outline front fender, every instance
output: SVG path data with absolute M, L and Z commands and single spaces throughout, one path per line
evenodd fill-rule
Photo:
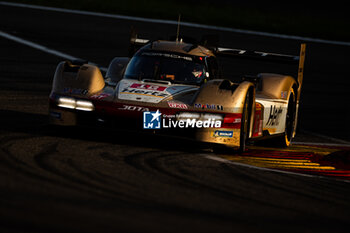
M 252 133 L 254 119 L 255 105 L 255 88 L 253 83 L 246 81 L 239 83 L 233 83 L 228 80 L 212 80 L 202 86 L 198 93 L 194 98 L 193 103 L 195 105 L 197 104 L 215 106 L 223 106 L 221 108 L 211 110 L 223 114 L 226 116 L 233 114 L 240 115 L 242 113 L 247 93 L 249 92 L 250 96 L 250 100 L 248 114 L 250 114 L 250 118 L 249 137 L 251 137 Z M 220 128 L 211 128 L 199 130 L 196 136 L 198 140 L 212 143 L 221 144 L 232 147 L 239 147 L 240 143 L 240 128 L 227 128 L 224 127 Z M 230 137 L 220 137 L 220 133 L 224 136 L 225 132 L 230 132 Z M 218 135 L 216 138 L 215 134 Z

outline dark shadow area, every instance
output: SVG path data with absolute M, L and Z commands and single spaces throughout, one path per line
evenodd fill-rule
M 144 147 L 155 148 L 165 150 L 177 150 L 189 152 L 201 152 L 211 150 L 211 146 L 207 144 L 173 135 L 155 134 L 153 130 L 148 131 L 117 129 L 110 129 L 106 127 L 96 128 L 98 127 L 74 127 L 50 125 L 48 115 L 37 114 L 20 112 L 8 110 L 0 110 L 1 119 L 0 130 L 5 131 L 25 133 L 33 134 L 43 136 L 49 136 L 67 138 L 110 143 L 115 144 L 126 145 L 134 147 Z
M 334 166 L 340 169 L 350 170 L 350 151 L 348 147 L 347 150 L 343 150 L 334 152 L 327 155 L 320 159 L 320 162 Z

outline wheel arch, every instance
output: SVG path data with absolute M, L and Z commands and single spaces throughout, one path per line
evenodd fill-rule
M 242 113 L 242 108 L 244 104 L 245 98 L 249 90 L 251 97 L 251 101 L 250 105 L 254 108 L 255 102 L 255 88 L 253 83 L 246 81 L 239 83 L 234 83 L 228 80 L 220 79 L 215 80 L 211 80 L 204 84 L 193 98 L 192 103 L 194 104 L 198 103 L 211 104 L 221 105 L 224 112 L 235 113 Z
M 100 70 L 97 66 L 89 64 L 76 64 L 69 61 L 62 61 L 57 66 L 53 80 L 52 90 L 51 93 L 66 94 L 70 94 L 78 96 L 88 96 L 96 93 L 100 91 L 104 88 L 105 84 L 102 74 Z
M 269 73 L 261 73 L 258 75 L 260 79 L 257 90 L 257 93 L 264 95 L 270 98 L 277 99 L 287 100 L 289 96 L 290 92 L 290 90 L 293 88 L 297 94 L 298 89 L 298 84 L 295 78 L 291 77 L 293 76 L 284 75 Z
M 194 106 L 198 103 L 211 105 L 222 106 L 222 110 L 208 110 L 213 111 L 220 113 L 229 114 L 242 114 L 244 106 L 247 93 L 249 93 L 249 104 L 248 108 L 249 112 L 249 125 L 248 123 L 249 130 L 247 136 L 247 138 L 251 137 L 253 129 L 255 106 L 255 87 L 253 83 L 246 81 L 239 83 L 234 83 L 228 80 L 216 79 L 218 80 L 211 80 L 204 84 L 194 97 L 192 103 Z M 229 141 L 218 141 L 211 138 L 210 133 L 204 132 L 198 132 L 197 139 L 204 141 L 218 143 L 228 145 L 226 146 L 239 147 L 240 145 L 240 139 L 233 141 L 227 142 Z M 237 131 L 238 133 L 241 131 Z

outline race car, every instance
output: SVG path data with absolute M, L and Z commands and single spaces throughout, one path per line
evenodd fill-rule
M 301 44 L 300 55 L 296 56 L 239 49 L 205 46 L 199 43 L 191 43 L 181 40 L 151 40 L 132 38 L 131 43 L 132 56 L 126 57 L 117 57 L 112 60 L 104 77 L 97 65 L 79 61 L 63 61 L 58 64 L 54 77 L 52 89 L 49 99 L 49 108 L 50 124 L 72 126 L 78 125 L 104 127 L 114 129 L 125 128 L 133 130 L 140 130 L 155 133 L 174 134 L 214 145 L 219 145 L 245 151 L 247 142 L 257 140 L 274 138 L 277 144 L 284 146 L 289 146 L 296 130 L 299 102 L 303 78 L 303 72 L 305 52 L 305 44 Z M 244 76 L 239 82 L 234 82 L 219 75 L 218 60 L 219 56 L 266 59 L 273 61 L 292 62 L 298 64 L 297 78 L 287 75 L 267 73 L 261 73 L 253 77 Z

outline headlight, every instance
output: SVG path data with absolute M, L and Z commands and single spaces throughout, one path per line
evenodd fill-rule
M 91 103 L 93 102 L 81 100 L 77 100 L 76 102 L 76 106 L 75 109 L 85 111 L 93 111 L 94 109 L 94 105 Z
M 61 107 L 66 108 L 75 109 L 75 100 L 72 98 L 63 97 L 59 97 L 58 100 L 58 106 Z
M 58 107 L 73 109 L 84 111 L 92 111 L 94 110 L 94 106 L 92 102 L 84 100 L 75 100 L 74 98 L 64 97 L 59 97 L 58 100 Z

